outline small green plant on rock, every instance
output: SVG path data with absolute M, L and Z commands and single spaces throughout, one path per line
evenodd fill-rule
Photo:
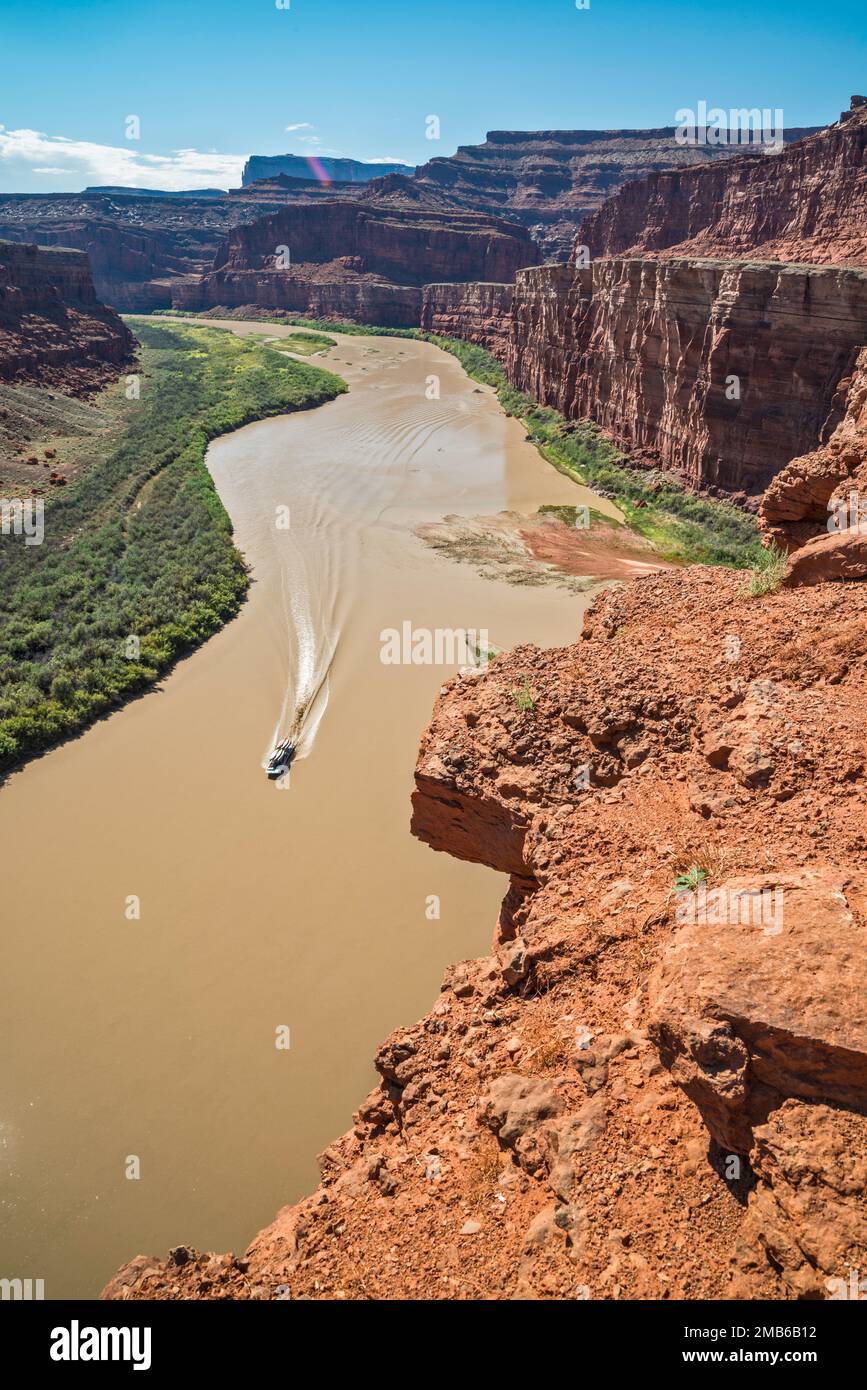
M 785 576 L 788 556 L 773 542 L 769 547 L 762 549 L 755 566 L 751 570 L 746 593 L 751 597 L 760 597 L 779 588 Z
M 702 884 L 707 882 L 707 872 L 696 865 L 692 865 L 684 872 L 678 875 L 675 881 L 675 890 L 679 892 L 688 890 L 693 892 Z
M 513 686 L 510 691 L 511 697 L 516 707 L 519 712 L 528 712 L 535 709 L 535 699 L 530 688 L 529 679 L 525 676 L 520 687 Z

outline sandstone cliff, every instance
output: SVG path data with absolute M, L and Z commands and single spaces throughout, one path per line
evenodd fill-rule
M 247 159 L 242 172 L 242 184 L 247 186 L 259 180 L 281 175 L 289 178 L 307 180 L 316 177 L 327 182 L 363 183 L 392 174 L 408 175 L 413 172 L 412 166 L 396 162 L 365 162 L 348 158 L 339 158 L 289 154 L 276 156 L 260 156 L 252 155 Z
M 859 866 L 864 855 L 867 592 L 861 585 L 829 584 L 749 599 L 740 573 L 694 569 L 641 579 L 598 598 L 576 647 L 545 653 L 528 646 L 494 662 L 483 676 L 451 680 L 440 697 L 416 767 L 413 828 L 431 846 L 511 875 L 491 954 L 449 969 L 438 1002 L 419 1024 L 394 1032 L 376 1054 L 381 1083 L 359 1108 L 353 1129 L 322 1155 L 322 1185 L 310 1198 L 281 1212 L 240 1259 L 177 1248 L 166 1262 L 141 1256 L 117 1274 L 104 1296 L 121 1298 L 550 1298 L 833 1297 L 837 1281 L 867 1260 L 867 1037 L 863 1015 L 867 881 Z M 678 897 L 674 884 L 686 872 L 715 897 Z M 528 687 L 533 707 L 518 709 L 513 691 Z
M 512 284 L 484 283 L 475 282 L 470 284 L 450 283 L 426 285 L 423 290 L 420 311 L 420 326 L 424 331 L 477 343 L 503 361 L 507 359 L 511 334 L 511 317 L 514 289 Z
M 758 522 L 767 543 L 772 542 L 791 554 L 786 580 L 790 585 L 815 583 L 828 578 L 867 578 L 867 348 L 860 353 L 851 375 L 840 382 L 831 423 L 836 426 L 820 449 L 792 460 L 774 479 L 761 503 Z
M 537 263 L 540 254 L 528 234 L 516 224 L 480 214 L 442 214 L 429 209 L 368 202 L 332 200 L 288 205 L 251 224 L 235 228 L 219 249 L 212 270 L 200 279 L 179 284 L 173 295 L 174 307 L 187 309 L 252 304 L 320 314 L 329 302 L 343 316 L 392 325 L 419 323 L 422 285 L 447 274 L 456 279 L 511 281 L 520 267 Z
M 508 370 L 512 382 L 571 417 L 590 416 L 631 452 L 646 456 L 683 476 L 693 487 L 757 495 L 785 463 L 817 442 L 840 383 L 867 337 L 867 271 L 702 261 L 617 259 L 594 262 L 588 270 L 549 266 L 520 273 L 514 291 Z
M 32 195 L 0 195 L 0 236 L 11 240 L 78 249 L 90 257 L 95 289 L 100 299 L 125 312 L 142 312 L 171 307 L 171 283 L 179 277 L 205 271 L 212 262 L 218 246 L 234 223 L 262 216 L 271 207 L 267 198 L 260 203 L 253 198 L 162 197 L 151 194 L 125 195 L 88 192 L 81 194 Z
M 121 366 L 131 359 L 134 339 L 120 318 L 97 299 L 86 254 L 77 251 L 49 249 L 32 245 L 0 242 L 0 380 L 54 385 L 71 394 L 85 394 L 117 376 Z
M 581 220 L 602 206 L 615 190 L 654 171 L 683 170 L 720 164 L 737 154 L 737 147 L 677 144 L 674 127 L 639 130 L 490 131 L 481 145 L 460 146 L 454 155 L 434 158 L 416 171 L 415 181 L 448 194 L 456 206 L 501 213 L 529 227 L 548 258 L 567 259 Z M 786 131 L 786 140 L 796 140 L 816 128 Z
M 853 96 L 851 111 L 843 113 L 840 122 L 784 149 L 780 154 L 732 160 L 694 169 L 661 171 L 627 184 L 582 225 L 577 239 L 595 256 L 664 254 L 860 265 L 867 265 L 867 99 Z

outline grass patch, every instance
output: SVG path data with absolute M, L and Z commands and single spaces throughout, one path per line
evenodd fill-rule
M 44 544 L 26 549 L 20 537 L 0 539 L 0 771 L 77 731 L 156 680 L 176 658 L 203 642 L 239 610 L 249 581 L 204 459 L 208 441 L 252 421 L 329 401 L 347 387 L 332 373 L 285 358 L 224 332 L 144 321 L 135 324 L 142 346 L 142 390 L 116 446 L 46 504 Z
M 752 568 L 746 591 L 750 597 L 760 597 L 779 588 L 785 576 L 788 560 L 786 553 L 773 543 L 769 547 L 763 548 Z

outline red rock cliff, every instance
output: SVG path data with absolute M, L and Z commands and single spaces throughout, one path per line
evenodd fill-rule
M 429 284 L 424 287 L 420 312 L 420 327 L 426 331 L 477 343 L 502 360 L 507 358 L 511 333 L 511 314 L 514 288 L 511 284 L 477 283 L 467 284 Z
M 731 258 L 758 257 L 764 260 L 834 264 L 867 265 L 867 99 L 854 97 L 851 108 L 837 124 L 788 146 L 781 153 L 736 159 L 694 169 L 661 171 L 627 184 L 582 225 L 577 238 L 596 256 L 663 254 Z
M 74 393 L 86 392 L 115 377 L 122 364 L 131 358 L 134 339 L 120 318 L 97 299 L 86 254 L 72 250 L 60 250 L 0 241 L 0 380 L 52 384 Z
M 491 131 L 481 145 L 460 146 L 454 155 L 434 158 L 417 170 L 412 182 L 447 194 L 457 207 L 490 211 L 519 221 L 530 229 L 548 258 L 566 259 L 582 219 L 600 207 L 621 185 L 655 171 L 688 169 L 725 162 L 736 152 L 730 147 L 678 145 L 674 126 L 653 129 L 627 130 Z M 791 141 L 808 132 L 791 130 L 785 136 Z
M 421 288 L 427 281 L 444 279 L 512 281 L 518 268 L 539 262 L 539 250 L 526 232 L 516 224 L 480 214 L 447 214 L 413 207 L 337 200 L 288 206 L 250 225 L 235 228 L 218 252 L 211 272 L 200 280 L 178 287 L 172 302 L 179 308 L 203 308 L 222 304 L 236 306 L 247 303 L 312 312 L 321 311 L 321 291 L 309 287 L 327 285 L 334 301 L 342 303 L 344 316 L 389 324 L 418 324 L 421 307 Z M 367 284 L 367 301 L 355 288 Z M 278 268 L 279 257 L 286 261 L 286 269 Z
M 867 337 L 867 271 L 690 260 L 616 259 L 597 261 L 584 271 L 570 266 L 543 267 L 520 272 L 514 289 L 507 367 L 512 382 L 570 417 L 588 416 L 608 430 L 624 448 L 647 456 L 682 475 L 692 486 L 757 495 L 790 459 L 814 446 L 832 409 L 835 391 Z

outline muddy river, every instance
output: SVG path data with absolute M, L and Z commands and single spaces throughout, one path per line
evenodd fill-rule
M 318 409 L 255 424 L 213 444 L 208 464 L 255 578 L 242 614 L 153 691 L 13 777 L 0 792 L 0 840 L 4 855 L 0 1110 L 0 1276 L 45 1279 L 45 1297 L 94 1296 L 119 1264 L 137 1253 L 162 1253 L 176 1242 L 239 1251 L 277 1211 L 316 1184 L 316 1153 L 348 1126 L 352 1110 L 375 1082 L 372 1053 L 387 1032 L 427 1011 L 448 962 L 488 950 L 505 880 L 417 844 L 409 833 L 410 793 L 419 737 L 449 667 L 381 662 L 385 629 L 476 629 L 498 648 L 574 641 L 587 599 L 552 586 L 522 587 L 487 578 L 421 544 L 414 528 L 449 513 L 472 516 L 590 498 L 544 463 L 487 389 L 479 390 L 454 359 L 426 343 L 344 335 L 321 361 L 346 378 L 350 393 Z M 296 724 L 303 708 L 297 761 L 284 787 L 269 783 L 262 768 L 274 738 Z M 440 899 L 440 918 L 431 921 L 425 909 L 432 894 Z M 281 334 L 279 327 L 232 325 L 235 330 Z

